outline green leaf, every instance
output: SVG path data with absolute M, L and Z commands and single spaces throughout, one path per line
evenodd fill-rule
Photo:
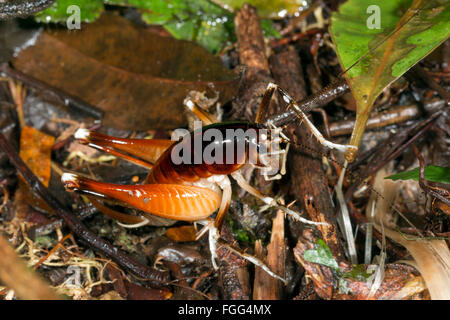
M 425 167 L 425 179 L 429 181 L 445 183 L 450 184 L 450 167 L 443 167 L 430 165 Z M 417 181 L 419 180 L 419 175 L 420 167 L 407 171 L 401 172 L 384 178 L 389 179 L 396 181 L 397 180 L 407 180 L 411 179 Z
M 104 10 L 103 4 L 103 0 L 56 0 L 52 6 L 45 10 L 39 13 L 35 17 L 36 21 L 48 23 L 52 22 L 57 23 L 65 23 L 69 17 L 73 15 L 73 11 L 68 12 L 68 8 L 73 5 L 78 6 L 80 10 L 80 22 L 92 22 L 96 20 Z
M 211 0 L 214 2 L 222 6 L 222 7 L 234 10 L 239 10 L 244 3 L 248 3 L 257 8 L 258 9 L 258 13 L 261 18 L 278 19 L 284 18 L 287 15 L 293 15 L 297 13 L 301 12 L 307 9 L 310 5 L 312 1 L 310 0 Z
M 207 0 L 157 0 L 153 1 L 133 0 L 108 0 L 104 3 L 133 6 L 142 10 L 142 19 L 149 24 L 157 24 L 161 25 L 172 34 L 175 38 L 185 40 L 194 41 L 212 52 L 216 52 L 223 48 L 234 36 L 234 15 L 228 11 Z
M 364 264 L 358 264 L 360 265 L 355 265 L 352 270 L 348 272 L 343 274 L 344 279 L 345 278 L 349 278 L 358 281 L 366 281 L 371 275 L 371 274 L 367 272 L 366 267 Z
M 262 20 L 261 21 L 261 27 L 263 31 L 265 37 L 270 37 L 272 36 L 278 39 L 279 39 L 282 37 L 280 33 L 274 28 L 272 20 L 264 19 Z
M 316 243 L 316 247 L 317 248 L 305 251 L 304 256 L 305 260 L 310 262 L 324 265 L 329 267 L 339 272 L 339 267 L 335 259 L 326 243 L 322 239 L 318 239 Z
M 369 115 L 376 99 L 382 91 L 405 72 L 448 38 L 450 31 L 450 3 L 446 0 L 392 0 L 388 1 L 374 0 L 350 0 L 339 7 L 339 11 L 332 15 L 330 33 L 336 48 L 339 59 L 343 69 L 348 70 L 345 74 L 353 94 L 357 102 L 357 114 L 355 126 L 349 143 L 355 146 L 359 146 Z M 370 8 L 379 8 L 380 28 L 371 23 L 376 16 L 377 11 L 366 11 Z M 347 160 L 353 161 L 355 154 L 347 154 Z

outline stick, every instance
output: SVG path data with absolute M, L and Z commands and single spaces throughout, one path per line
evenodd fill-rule
M 103 116 L 103 111 L 92 105 L 68 93 L 47 84 L 41 81 L 23 73 L 17 70 L 11 68 L 6 64 L 2 64 L 0 67 L 0 72 L 5 74 L 7 76 L 23 83 L 29 86 L 49 93 L 57 100 L 61 102 L 70 109 L 74 109 L 70 111 L 79 112 L 88 116 L 92 117 L 96 119 L 101 119 Z
M 293 196 L 297 199 L 302 210 L 306 209 L 304 205 L 304 198 L 307 194 L 312 200 L 316 209 L 323 214 L 324 221 L 337 231 L 337 226 L 330 195 L 327 185 L 327 180 L 322 168 L 321 156 L 313 155 L 308 149 L 305 154 L 298 148 L 294 146 L 294 152 L 291 152 L 291 156 L 289 170 L 291 178 L 291 191 Z M 303 72 L 297 52 L 291 48 L 274 56 L 272 62 L 272 71 L 276 80 L 294 97 L 301 98 L 305 95 Z M 321 150 L 321 146 L 305 126 L 292 126 L 288 128 L 293 141 L 301 145 L 307 146 L 314 150 Z M 330 248 L 337 258 L 341 257 L 342 253 L 339 245 L 336 243 L 330 244 Z
M 260 104 L 261 98 L 268 84 L 273 81 L 270 75 L 269 65 L 265 54 L 266 50 L 263 33 L 261 27 L 259 18 L 256 9 L 248 4 L 244 4 L 236 16 L 235 21 L 240 64 L 243 66 L 244 70 L 236 101 L 236 108 L 237 112 L 232 116 L 237 119 L 244 117 L 253 122 L 256 115 L 256 109 Z

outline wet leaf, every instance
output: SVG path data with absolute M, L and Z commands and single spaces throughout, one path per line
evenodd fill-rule
M 19 154 L 23 161 L 45 186 L 49 185 L 51 173 L 51 153 L 55 138 L 44 133 L 32 127 L 25 126 L 21 131 L 20 140 L 20 152 Z M 52 212 L 52 210 L 48 204 L 39 197 L 31 190 L 30 186 L 26 184 L 24 180 L 20 179 L 19 182 L 19 187 L 15 194 L 15 203 L 16 215 L 22 219 L 38 224 L 33 217 L 33 211 L 27 210 L 27 204 L 44 212 Z
M 48 23 L 52 22 L 57 23 L 65 23 L 74 13 L 70 7 L 73 6 L 77 6 L 80 11 L 80 22 L 92 22 L 96 20 L 104 10 L 103 4 L 103 0 L 56 0 L 52 6 L 36 15 L 35 18 L 38 22 L 43 22 Z
M 244 3 L 248 3 L 257 8 L 259 16 L 263 18 L 276 19 L 281 19 L 286 17 L 286 15 L 293 15 L 300 12 L 306 10 L 310 6 L 311 2 L 310 0 L 269 0 L 271 1 L 263 0 L 211 0 L 225 8 L 230 8 L 234 10 L 239 10 Z
M 163 25 L 175 38 L 180 39 L 193 41 L 213 52 L 219 51 L 230 40 L 234 33 L 233 15 L 226 10 L 207 0 L 160 0 L 152 1 L 130 0 L 107 0 L 106 2 L 110 4 L 127 5 L 142 9 L 142 17 L 144 21 L 150 24 L 156 24 Z
M 45 186 L 48 186 L 50 180 L 51 168 L 50 166 L 51 162 L 51 149 L 54 143 L 55 138 L 26 125 L 21 131 L 20 146 L 20 157 Z
M 357 103 L 357 117 L 350 143 L 355 146 L 359 146 L 365 126 L 375 100 L 383 90 L 429 53 L 446 39 L 450 33 L 450 4 L 444 0 L 410 0 L 378 1 L 375 6 L 373 0 L 350 0 L 339 7 L 339 11 L 332 14 L 332 23 L 330 31 L 342 67 L 346 70 L 351 69 L 345 74 Z M 375 24 L 378 12 L 369 10 L 379 10 L 379 27 Z M 347 155 L 347 159 L 352 161 L 355 155 Z
M 367 272 L 366 265 L 362 264 L 360 264 L 354 266 L 351 271 L 344 273 L 343 276 L 344 278 L 348 278 L 359 281 L 366 281 L 371 275 L 371 274 Z
M 450 167 L 443 167 L 431 165 L 425 167 L 425 179 L 433 182 L 450 183 Z M 419 175 L 420 167 L 407 171 L 402 172 L 383 178 L 386 179 L 390 179 L 395 181 L 398 180 L 409 180 L 411 179 L 417 181 L 419 180 Z
M 192 225 L 188 225 L 188 226 L 175 227 L 169 228 L 166 232 L 166 236 L 170 239 L 176 242 L 186 242 L 195 241 L 196 239 L 196 233 L 195 229 Z
M 317 248 L 305 251 L 304 255 L 304 259 L 309 262 L 314 263 L 321 264 L 329 267 L 339 272 L 339 267 L 335 259 L 326 243 L 322 239 L 318 239 L 315 245 Z
M 76 5 L 80 10 L 81 22 L 92 22 L 96 20 L 104 10 L 104 4 L 134 7 L 139 9 L 142 13 L 142 19 L 149 24 L 161 25 L 176 38 L 184 40 L 194 41 L 205 48 L 212 52 L 217 52 L 235 40 L 234 27 L 234 14 L 209 0 L 157 0 L 153 1 L 131 0 L 97 0 L 93 1 L 81 0 L 70 1 L 66 0 L 57 0 L 50 8 L 36 15 L 36 20 L 44 23 L 55 22 L 65 24 L 70 17 L 74 15 L 74 11 L 68 10 L 69 6 Z M 281 37 L 277 30 L 273 28 L 272 20 L 262 20 L 262 27 L 266 36 Z M 297 2 L 301 0 L 285 0 L 283 2 Z M 283 14 L 287 11 L 281 9 Z
M 192 90 L 206 91 L 212 96 L 212 90 L 219 92 L 219 100 L 223 103 L 233 97 L 236 87 L 237 76 L 224 67 L 219 59 L 195 44 L 156 35 L 145 28 L 136 26 L 126 19 L 110 14 L 104 14 L 100 19 L 76 32 L 63 30 L 46 31 L 38 39 L 35 45 L 24 50 L 13 61 L 14 67 L 53 86 L 72 94 L 105 111 L 104 125 L 127 130 L 144 130 L 162 128 L 172 128 L 186 125 L 182 103 L 187 93 Z

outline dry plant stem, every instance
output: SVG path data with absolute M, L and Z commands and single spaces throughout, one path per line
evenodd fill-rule
M 87 116 L 92 117 L 96 119 L 101 119 L 103 115 L 103 111 L 78 98 L 63 91 L 34 78 L 19 71 L 11 68 L 6 64 L 2 64 L 0 67 L 0 73 L 3 73 L 7 76 L 21 82 L 26 85 L 49 93 L 51 94 L 53 98 L 62 103 L 70 109 L 71 109 L 75 112 L 79 112 Z
M 325 105 L 349 91 L 349 87 L 345 79 L 346 78 L 339 78 L 332 83 L 324 88 L 320 91 L 313 94 L 301 100 L 297 100 L 297 104 L 304 113 L 308 113 L 315 108 L 321 107 Z M 277 126 L 282 126 L 289 123 L 298 118 L 295 112 L 291 110 L 285 112 L 272 117 L 268 120 Z M 282 84 L 281 87 L 286 88 Z
M 365 234 L 366 234 L 367 230 L 368 221 L 366 216 L 361 213 L 353 204 L 352 202 L 349 202 L 348 205 L 350 215 L 355 224 L 359 226 L 359 230 Z M 403 259 L 408 253 L 400 247 L 395 245 L 388 237 L 386 240 L 386 251 L 390 253 L 394 253 L 397 260 L 398 259 Z M 377 230 L 373 228 L 372 233 L 373 237 L 381 243 L 382 241 L 382 234 Z
M 162 284 L 168 281 L 168 274 L 152 269 L 129 257 L 122 251 L 116 248 L 108 242 L 100 238 L 87 228 L 75 215 L 68 211 L 56 200 L 51 196 L 47 189 L 25 164 L 16 152 L 7 141 L 3 134 L 0 133 L 0 148 L 9 158 L 12 163 L 33 191 L 43 199 L 64 221 L 74 234 L 93 248 L 104 254 L 112 259 L 121 267 L 130 271 L 139 277 L 157 282 Z
M 41 279 L 38 275 L 26 266 L 25 262 L 18 257 L 15 251 L 4 237 L 0 235 L 0 256 L 2 260 L 0 264 L 0 282 L 5 285 L 10 289 L 14 290 L 15 294 L 21 299 L 28 300 L 59 300 L 60 298 L 49 286 L 45 281 Z
M 276 217 L 273 221 L 271 241 L 267 248 L 268 254 L 265 258 L 261 241 L 259 239 L 255 244 L 255 255 L 260 259 L 266 263 L 270 270 L 283 277 L 285 277 L 285 270 L 286 248 L 284 232 L 284 223 L 285 215 L 283 211 L 278 210 Z M 259 267 L 255 267 L 255 277 L 253 295 L 253 299 L 258 300 L 281 300 L 284 295 L 285 287 L 281 281 L 272 277 Z
M 380 113 L 375 115 L 371 115 L 366 125 L 366 130 L 382 128 L 389 125 L 401 123 L 415 118 L 419 116 L 420 112 L 418 107 L 414 105 L 409 106 L 399 106 L 391 109 L 385 112 Z M 329 127 L 331 136 L 337 136 L 351 134 L 352 131 L 355 124 L 354 118 L 349 120 L 337 121 L 338 122 L 331 123 Z
M 337 226 L 328 185 L 327 180 L 323 171 L 321 157 L 312 157 L 309 150 L 303 152 L 297 147 L 293 147 L 289 164 L 289 169 L 291 180 L 291 192 L 303 209 L 306 209 L 303 204 L 303 200 L 306 195 L 311 199 L 316 209 L 323 214 L 324 220 L 337 231 Z M 272 71 L 276 80 L 277 80 L 281 87 L 286 88 L 286 91 L 294 97 L 299 98 L 304 97 L 305 93 L 303 73 L 298 55 L 294 49 L 291 48 L 274 56 L 272 62 Z M 307 146 L 314 150 L 322 150 L 321 146 L 305 126 L 292 126 L 287 130 L 292 134 L 296 135 L 291 139 L 296 143 Z M 342 256 L 340 245 L 337 243 L 330 244 L 330 248 L 335 254 L 338 259 Z
M 389 125 L 402 123 L 419 117 L 422 112 L 418 105 L 408 105 L 402 106 L 393 107 L 386 111 L 381 113 L 371 115 L 366 125 L 366 130 L 382 128 Z M 338 121 L 330 124 L 330 132 L 331 136 L 337 136 L 351 134 L 355 123 L 355 119 L 349 119 L 347 120 Z M 426 102 L 425 101 L 424 108 L 427 112 L 432 113 L 441 108 L 446 104 L 445 100 L 439 99 L 434 99 Z
M 5 3 L 0 3 L 0 21 L 3 20 L 10 19 L 18 17 L 22 17 L 23 18 L 34 14 L 47 8 L 53 4 L 54 0 L 12 0 Z

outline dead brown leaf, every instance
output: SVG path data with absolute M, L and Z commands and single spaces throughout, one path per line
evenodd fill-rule
M 103 122 L 105 126 L 128 130 L 145 130 L 157 128 L 171 128 L 186 125 L 182 103 L 190 90 L 205 91 L 220 91 L 220 102 L 225 102 L 234 96 L 237 78 L 235 74 L 224 67 L 219 59 L 193 43 L 160 36 L 141 26 L 137 26 L 126 19 L 112 14 L 104 14 L 100 19 L 76 32 L 65 30 L 53 30 L 42 32 L 35 45 L 24 50 L 13 61 L 14 67 L 29 75 L 79 98 L 105 111 Z

